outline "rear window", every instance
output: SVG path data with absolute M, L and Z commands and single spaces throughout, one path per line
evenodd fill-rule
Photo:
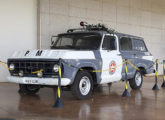
M 126 37 L 122 37 L 120 40 L 120 50 L 125 51 L 133 50 L 132 49 L 132 40 L 131 39 Z
M 145 45 L 144 41 L 136 39 L 134 39 L 133 42 L 133 50 L 140 51 L 144 52 L 148 50 L 147 49 Z

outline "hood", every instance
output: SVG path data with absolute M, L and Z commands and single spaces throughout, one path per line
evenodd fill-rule
M 68 50 L 28 50 L 26 51 L 15 51 L 11 56 L 9 59 L 34 59 L 32 58 L 36 59 L 34 58 L 39 59 L 60 59 L 58 58 L 67 59 L 95 59 L 94 52 L 92 51 L 84 51 Z

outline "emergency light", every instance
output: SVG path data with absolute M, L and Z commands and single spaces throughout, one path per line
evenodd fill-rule
M 83 27 L 88 25 L 88 23 L 83 21 L 81 21 L 80 23 L 80 27 L 81 25 Z

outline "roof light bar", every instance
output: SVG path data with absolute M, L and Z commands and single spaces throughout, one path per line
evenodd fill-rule
M 86 23 L 88 22 L 81 21 L 80 23 L 80 27 L 81 26 L 84 28 L 71 29 L 67 30 L 68 34 L 69 32 L 80 31 L 105 31 L 112 34 L 116 31 L 115 30 L 111 28 L 109 28 L 103 24 L 99 24 L 101 23 L 95 25 L 91 24 Z

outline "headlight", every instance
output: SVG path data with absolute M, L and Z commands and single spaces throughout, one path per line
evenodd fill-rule
M 11 68 L 9 69 L 13 71 L 15 67 L 14 64 L 10 64 L 9 68 Z
M 43 75 L 43 73 L 42 72 L 38 72 L 37 75 L 38 77 L 42 77 Z
M 18 74 L 19 74 L 20 77 L 23 77 L 24 74 L 22 70 L 20 70 Z
M 53 68 L 54 73 L 55 72 L 58 72 L 59 70 L 58 65 L 56 63 Z

